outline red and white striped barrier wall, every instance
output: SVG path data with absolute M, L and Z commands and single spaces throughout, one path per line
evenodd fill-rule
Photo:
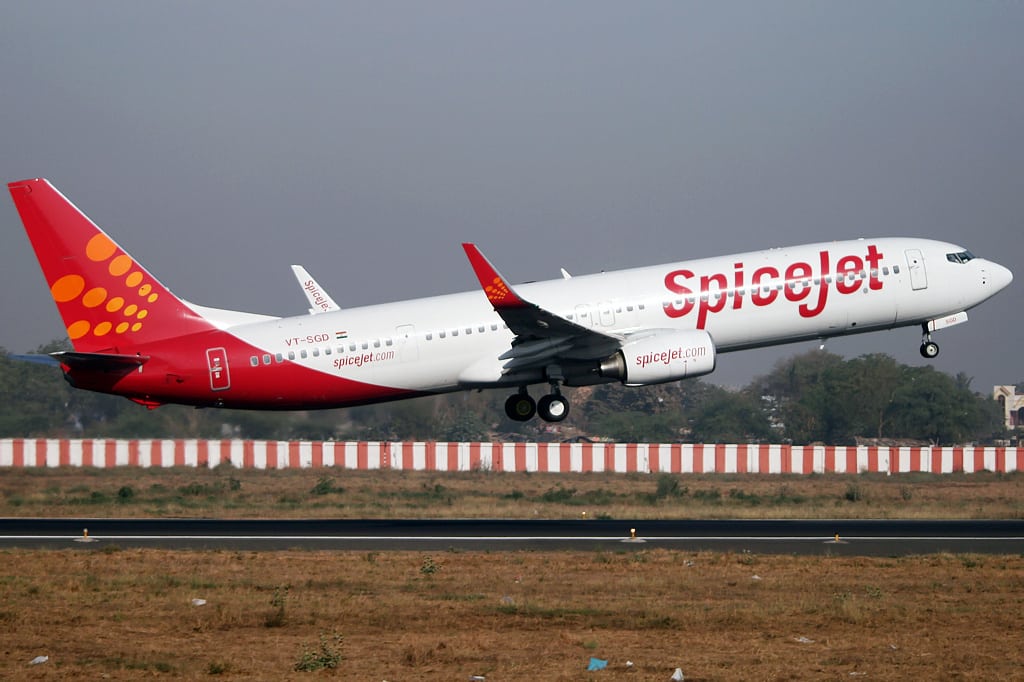
M 228 440 L 0 439 L 0 467 L 215 467 L 225 463 L 240 468 L 271 469 L 337 467 L 358 470 L 386 469 L 439 471 L 576 472 L 707 473 L 808 473 L 915 472 L 941 473 L 990 471 L 1009 472 L 1024 470 L 1024 448 L 970 447 L 902 447 L 694 444 L 515 443 L 377 442 L 266 441 Z

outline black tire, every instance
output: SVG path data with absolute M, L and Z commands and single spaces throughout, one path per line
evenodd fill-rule
M 549 394 L 541 398 L 538 404 L 537 408 L 539 416 L 544 420 L 550 422 L 559 422 L 564 420 L 569 414 L 569 403 L 565 398 L 560 395 Z
M 532 418 L 536 413 L 537 406 L 534 400 L 529 395 L 523 394 L 514 394 L 507 399 L 505 405 L 505 411 L 507 416 L 514 421 L 525 422 Z
M 920 353 L 924 358 L 931 359 L 936 357 L 939 353 L 939 346 L 933 342 L 929 341 L 921 344 Z

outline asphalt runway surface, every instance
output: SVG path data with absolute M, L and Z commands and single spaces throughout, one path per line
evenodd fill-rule
M 0 518 L 0 547 L 95 550 L 110 546 L 202 550 L 357 550 L 368 551 L 411 550 L 513 551 L 527 550 L 625 551 L 658 548 L 806 555 L 895 556 L 938 553 L 1024 554 L 1024 520 L 574 520 L 412 519 L 332 520 L 108 519 Z

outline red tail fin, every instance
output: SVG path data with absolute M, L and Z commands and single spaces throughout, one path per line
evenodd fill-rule
M 9 183 L 8 187 L 75 349 L 82 352 L 123 352 L 137 344 L 214 329 L 211 324 L 176 297 L 92 222 L 45 179 L 33 179 Z

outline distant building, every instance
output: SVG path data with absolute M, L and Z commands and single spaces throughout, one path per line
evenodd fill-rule
M 1008 386 L 994 386 L 993 398 L 998 401 L 1003 409 L 1005 425 L 1007 429 L 1014 429 L 1020 427 L 1024 427 L 1024 394 L 1017 393 L 1015 386 L 1010 385 Z

